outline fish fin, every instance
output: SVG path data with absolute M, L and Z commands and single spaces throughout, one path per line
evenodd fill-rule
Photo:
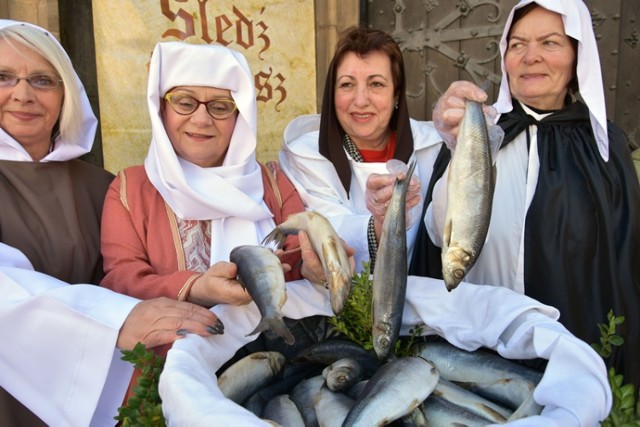
M 262 240 L 261 244 L 264 246 L 268 246 L 275 243 L 276 248 L 281 249 L 286 239 L 286 234 L 280 227 L 276 227 Z
M 291 345 L 295 343 L 295 339 L 281 317 L 265 318 L 263 317 L 259 323 L 253 331 L 247 334 L 247 336 L 253 335 L 262 332 L 268 333 L 269 332 L 273 333 L 279 336 L 283 339 L 286 344 Z
M 445 223 L 443 235 L 443 246 L 448 247 L 450 246 L 451 232 L 452 226 L 452 222 L 450 219 L 449 221 Z

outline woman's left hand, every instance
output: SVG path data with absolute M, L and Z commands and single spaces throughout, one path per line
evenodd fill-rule
M 397 174 L 378 174 L 374 173 L 368 176 L 366 184 L 365 198 L 367 208 L 372 214 L 377 222 L 383 224 L 393 191 L 393 187 Z M 407 217 L 407 228 L 411 226 L 412 222 L 410 214 L 411 209 L 418 205 L 421 200 L 421 184 L 418 178 L 412 177 L 407 190 L 405 210 Z

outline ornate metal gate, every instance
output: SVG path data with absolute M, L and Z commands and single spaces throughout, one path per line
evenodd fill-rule
M 415 118 L 430 119 L 434 103 L 452 81 L 464 79 L 480 83 L 487 79 L 494 83 L 490 92 L 490 101 L 495 100 L 501 75 L 498 43 L 509 10 L 518 0 L 367 0 L 368 25 L 389 32 L 399 42 L 404 54 L 408 77 L 407 84 L 410 111 Z M 640 146 L 638 118 L 640 114 L 640 81 L 634 73 L 640 58 L 640 0 L 588 0 L 584 2 L 590 7 L 599 48 L 606 96 L 608 117 L 622 128 L 633 145 Z

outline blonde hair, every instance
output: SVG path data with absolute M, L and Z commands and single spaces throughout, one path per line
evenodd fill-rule
M 0 29 L 0 38 L 20 43 L 40 55 L 49 62 L 62 80 L 64 95 L 60 116 L 56 127 L 54 127 L 54 133 L 57 126 L 57 133 L 62 140 L 73 143 L 80 139 L 83 120 L 81 98 L 81 85 L 69 57 L 60 44 L 50 33 L 28 25 L 14 25 Z

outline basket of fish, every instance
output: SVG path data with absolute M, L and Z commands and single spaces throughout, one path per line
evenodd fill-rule
M 306 345 L 298 343 L 283 319 L 303 319 L 314 316 L 340 317 L 358 288 L 352 290 L 350 268 L 335 231 L 321 214 L 308 212 L 291 216 L 264 239 L 281 243 L 285 236 L 305 228 L 325 270 L 326 287 L 301 280 L 286 283 L 277 257 L 264 247 L 241 246 L 231 251 L 230 260 L 238 265 L 238 279 L 252 296 L 254 302 L 245 306 L 217 305 L 213 309 L 225 325 L 225 334 L 204 338 L 192 335 L 177 341 L 167 355 L 159 386 L 165 418 L 169 425 L 186 426 L 236 425 L 327 426 L 364 426 L 405 425 L 428 426 L 460 425 L 479 426 L 499 424 L 530 425 L 595 426 L 608 415 L 611 405 L 611 393 L 603 360 L 590 346 L 574 337 L 558 321 L 558 310 L 505 288 L 457 283 L 407 275 L 406 249 L 405 196 L 415 163 L 397 177 L 384 221 L 372 278 L 365 276 L 372 287 L 363 302 L 370 303 L 370 324 L 364 335 L 371 339 L 370 349 L 352 340 L 326 339 Z M 275 337 L 294 350 L 288 358 L 278 351 L 257 351 L 237 360 L 235 353 L 261 334 Z M 514 361 L 539 358 L 547 363 L 543 371 L 537 371 Z M 417 341 L 406 354 L 395 354 L 403 335 Z M 421 335 L 435 336 L 423 341 Z
M 169 425 L 197 426 L 202 425 L 362 426 L 385 425 L 532 425 L 595 426 L 607 416 L 611 406 L 611 394 L 603 361 L 590 346 L 571 335 L 557 320 L 557 310 L 508 289 L 462 283 L 450 293 L 442 280 L 408 276 L 399 334 L 407 337 L 421 324 L 421 334 L 442 337 L 419 342 L 413 346 L 413 354 L 401 357 L 381 356 L 348 340 L 330 339 L 301 349 L 290 359 L 275 351 L 256 352 L 219 371 L 241 348 L 256 338 L 255 330 L 264 317 L 255 302 L 241 307 L 221 305 L 213 308 L 226 325 L 225 334 L 206 338 L 190 336 L 176 342 L 168 354 L 159 387 L 165 418 Z M 311 316 L 334 316 L 329 288 L 302 280 L 286 283 L 286 300 L 281 309 L 281 315 L 292 320 Z M 547 368 L 541 372 L 524 366 L 515 359 L 545 359 Z

